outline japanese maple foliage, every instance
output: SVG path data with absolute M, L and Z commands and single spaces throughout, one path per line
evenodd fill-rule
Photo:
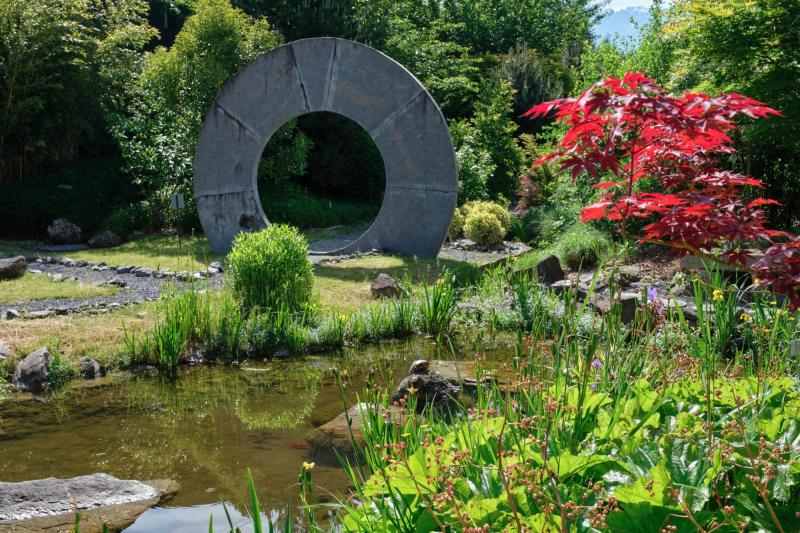
M 526 115 L 530 117 L 551 116 L 569 125 L 569 129 L 557 150 L 539 159 L 536 165 L 555 159 L 575 177 L 585 172 L 598 179 L 611 177 L 594 186 L 605 191 L 598 202 L 582 208 L 582 220 L 606 219 L 618 222 L 623 234 L 627 234 L 627 221 L 646 218 L 649 222 L 637 236 L 641 241 L 668 245 L 683 252 L 712 257 L 753 270 L 759 282 L 789 296 L 794 306 L 800 306 L 800 238 L 767 228 L 764 206 L 779 203 L 762 197 L 748 202 L 742 193 L 746 187 L 763 188 L 758 179 L 720 168 L 717 157 L 734 151 L 729 133 L 737 127 L 736 117 L 763 118 L 780 114 L 765 104 L 738 94 L 724 94 L 714 97 L 703 94 L 688 93 L 680 97 L 672 95 L 641 73 L 629 72 L 621 79 L 610 77 L 593 85 L 576 98 L 555 100 L 534 106 Z M 665 192 L 641 192 L 634 185 L 643 178 L 657 179 Z M 760 247 L 767 247 L 760 259 L 754 260 Z

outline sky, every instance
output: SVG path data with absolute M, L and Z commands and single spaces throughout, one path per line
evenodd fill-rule
M 609 8 L 616 11 L 622 9 L 629 7 L 649 7 L 651 1 L 647 0 L 610 0 Z

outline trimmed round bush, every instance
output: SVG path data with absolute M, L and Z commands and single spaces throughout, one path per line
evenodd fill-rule
M 558 254 L 563 262 L 573 270 L 595 266 L 611 247 L 611 243 L 603 233 L 587 225 L 579 223 L 571 227 L 560 239 L 557 246 Z
M 492 212 L 485 210 L 476 210 L 469 213 L 466 218 L 464 225 L 464 233 L 467 238 L 482 246 L 490 246 L 502 242 L 506 233 L 497 217 Z
M 462 208 L 456 208 L 453 215 L 448 231 L 448 238 L 451 240 L 456 240 L 462 234 L 465 220 L 465 217 Z
M 247 307 L 268 310 L 277 310 L 282 309 L 288 312 L 297 312 L 306 308 L 311 300 L 313 284 L 313 273 L 311 263 L 308 259 L 308 243 L 295 227 L 279 224 L 274 224 L 261 231 L 252 233 L 241 233 L 235 238 L 227 260 L 234 293 L 238 295 Z
M 489 201 L 474 201 L 466 203 L 463 207 L 465 218 L 469 218 L 472 213 L 479 212 L 488 212 L 494 215 L 497 219 L 503 231 L 504 235 L 507 234 L 511 226 L 511 215 L 507 208 L 499 204 Z

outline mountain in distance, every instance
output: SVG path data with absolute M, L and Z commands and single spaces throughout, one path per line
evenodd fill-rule
M 626 40 L 630 38 L 637 39 L 639 35 L 639 28 L 648 22 L 650 17 L 647 7 L 636 6 L 614 11 L 609 14 L 600 21 L 594 28 L 594 33 L 598 41 L 600 41 L 606 38 L 613 39 L 616 37 Z

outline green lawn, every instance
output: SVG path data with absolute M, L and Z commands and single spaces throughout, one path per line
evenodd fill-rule
M 23 277 L 13 280 L 0 281 L 0 304 L 17 302 L 58 298 L 86 298 L 116 294 L 118 288 L 110 286 L 98 286 L 72 281 L 55 282 L 48 276 L 41 274 L 33 274 L 27 273 Z
M 403 283 L 409 280 L 414 287 L 426 283 L 433 283 L 446 271 L 462 279 L 474 275 L 476 270 L 474 266 L 461 262 L 393 256 L 367 256 L 336 263 L 325 264 L 315 268 L 315 288 L 322 306 L 333 309 L 346 308 L 356 308 L 371 301 L 370 284 L 382 272 Z
M 209 262 L 223 260 L 224 255 L 212 253 L 204 236 L 185 236 L 151 235 L 127 242 L 117 247 L 70 252 L 60 254 L 72 259 L 89 261 L 95 263 L 104 262 L 111 266 L 132 265 L 153 268 L 169 269 L 174 271 L 191 270 L 204 270 Z M 19 254 L 24 255 L 31 255 L 36 246 L 42 244 L 28 241 L 0 241 L 0 251 L 9 255 Z M 43 252 L 38 255 L 48 255 Z

